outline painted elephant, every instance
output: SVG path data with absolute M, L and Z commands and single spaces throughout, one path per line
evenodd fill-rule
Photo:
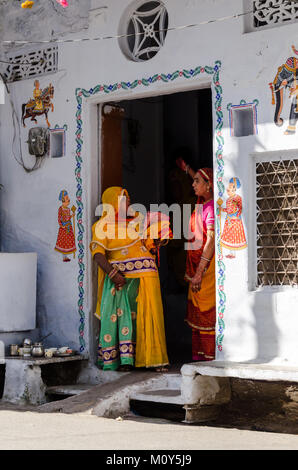
M 284 101 L 284 93 L 287 88 L 289 89 L 289 96 L 291 101 L 291 105 L 289 119 L 289 124 L 285 132 L 286 135 L 295 134 L 296 130 L 296 125 L 298 117 L 298 59 L 294 57 L 291 57 L 287 59 L 286 63 L 279 67 L 277 74 L 273 82 L 269 84 L 272 92 L 272 104 L 276 106 L 275 109 L 274 121 L 277 126 L 282 126 L 284 122 L 283 118 L 281 117 Z M 294 52 L 298 54 L 298 51 L 292 46 Z

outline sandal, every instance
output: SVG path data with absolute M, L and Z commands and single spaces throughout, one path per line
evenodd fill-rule
M 162 367 L 157 367 L 155 370 L 155 371 L 160 373 L 164 373 L 169 371 L 169 369 L 170 368 L 166 367 L 160 366 Z
M 133 366 L 129 365 L 120 365 L 118 369 L 117 370 L 121 372 L 130 372 L 133 368 Z

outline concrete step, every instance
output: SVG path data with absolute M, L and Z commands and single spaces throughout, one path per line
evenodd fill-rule
M 51 386 L 46 388 L 46 394 L 49 396 L 53 395 L 62 396 L 73 396 L 78 395 L 92 388 L 92 385 L 88 384 L 75 384 L 73 385 L 67 385 Z
M 136 393 L 131 395 L 129 399 L 136 401 L 149 402 L 164 403 L 182 405 L 184 404 L 181 395 L 180 389 L 176 390 L 160 389 L 155 390 L 151 390 L 141 393 Z
M 58 412 L 67 413 L 84 413 L 115 418 L 130 411 L 130 396 L 136 393 L 141 393 L 152 390 L 166 390 L 170 384 L 171 390 L 177 389 L 178 374 L 161 373 L 145 371 L 136 371 L 128 373 L 118 373 L 118 379 L 104 384 L 93 385 L 86 390 L 82 391 L 80 384 L 76 390 L 81 392 L 75 395 L 69 396 L 61 400 L 47 403 L 38 407 L 38 411 L 46 413 Z M 74 392 L 75 388 L 72 386 L 67 389 L 63 386 L 58 389 L 55 386 L 55 391 L 61 391 Z
M 154 386 L 147 390 L 134 393 L 130 394 L 130 399 L 136 401 L 163 403 L 182 405 L 184 404 L 182 399 L 181 392 L 181 374 L 166 374 L 160 381 L 155 383 Z

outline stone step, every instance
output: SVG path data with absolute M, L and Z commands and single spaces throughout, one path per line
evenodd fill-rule
M 129 412 L 130 408 L 130 396 L 135 393 L 139 393 L 150 390 L 163 389 L 167 388 L 167 383 L 174 384 L 178 378 L 173 376 L 176 374 L 161 374 L 156 372 L 142 371 L 133 371 L 128 373 L 119 373 L 119 378 L 110 382 L 102 384 L 94 385 L 78 394 L 70 396 L 66 395 L 64 399 L 44 404 L 38 407 L 38 411 L 46 413 L 58 412 L 67 413 L 84 413 L 115 418 Z M 67 392 L 74 391 L 72 386 Z M 166 376 L 171 376 L 168 380 Z
M 67 385 L 51 386 L 46 388 L 46 394 L 49 395 L 73 396 L 78 395 L 82 393 L 91 389 L 93 385 L 87 384 L 76 384 L 72 385 Z
M 134 393 L 130 395 L 130 400 L 146 402 L 150 402 L 170 404 L 184 405 L 182 398 L 180 389 L 157 389 L 145 391 L 141 393 Z

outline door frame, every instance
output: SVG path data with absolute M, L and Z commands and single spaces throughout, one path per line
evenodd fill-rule
M 223 152 L 223 139 L 220 132 L 223 127 L 223 114 L 221 109 L 222 91 L 219 81 L 220 62 L 216 62 L 214 68 L 210 67 L 201 68 L 197 79 L 193 75 L 192 71 L 180 71 L 175 78 L 183 77 L 189 79 L 183 82 L 173 83 L 173 79 L 170 75 L 162 76 L 149 88 L 150 83 L 144 83 L 145 79 L 138 81 L 138 86 L 148 86 L 141 91 L 137 88 L 132 90 L 128 87 L 129 83 L 122 82 L 117 86 L 98 86 L 88 90 L 77 88 L 76 95 L 78 104 L 76 116 L 77 124 L 76 140 L 77 144 L 76 160 L 81 162 L 80 177 L 84 179 L 82 203 L 87 208 L 82 216 L 83 222 L 86 228 L 83 233 L 79 231 L 82 237 L 81 243 L 83 254 L 79 260 L 79 270 L 84 272 L 79 289 L 81 301 L 79 299 L 80 328 L 79 337 L 80 335 L 81 352 L 87 351 L 94 362 L 95 340 L 93 332 L 95 323 L 94 310 L 94 293 L 96 289 L 92 280 L 94 276 L 94 269 L 91 254 L 89 250 L 89 244 L 91 240 L 91 228 L 96 219 L 95 210 L 100 202 L 101 188 L 100 176 L 101 160 L 101 120 L 99 116 L 101 108 L 104 104 L 139 99 L 210 88 L 212 96 L 213 142 L 213 157 L 214 169 L 216 169 Z M 224 335 L 223 329 L 220 325 L 217 341 L 217 349 L 221 352 Z M 215 183 L 219 186 L 224 172 L 222 168 L 217 174 Z M 221 305 L 217 320 L 222 320 L 225 305 Z M 223 290 L 223 279 L 221 285 L 221 293 Z M 78 187 L 81 187 L 77 177 Z M 217 285 L 221 281 L 217 279 Z M 80 140 L 83 134 L 84 139 Z

